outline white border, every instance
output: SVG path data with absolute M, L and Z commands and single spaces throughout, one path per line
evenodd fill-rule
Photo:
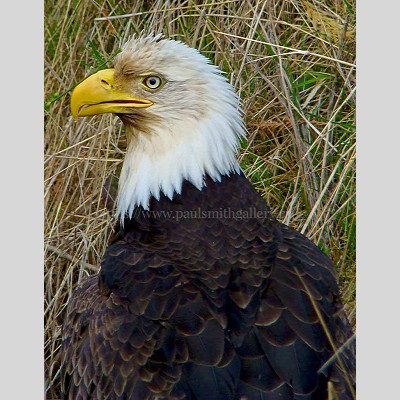
M 1 81 L 2 85 L 1 130 L 1 205 L 1 288 L 0 293 L 1 314 L 0 342 L 1 340 L 2 383 L 0 390 L 0 397 L 6 399 L 43 399 L 44 394 L 43 325 L 43 151 L 43 69 L 44 51 L 43 42 L 44 10 L 42 2 L 7 2 L 2 5 L 1 42 Z
M 399 38 L 399 3 L 392 1 L 375 2 L 361 1 L 357 3 L 357 57 L 358 65 L 357 82 L 358 86 L 357 103 L 357 141 L 358 153 L 357 176 L 357 373 L 357 399 L 393 399 L 399 397 L 399 368 L 400 348 L 399 344 L 400 330 L 400 298 L 399 281 L 400 259 L 399 210 L 400 206 L 398 189 L 399 185 L 400 159 L 399 143 L 400 131 L 399 124 L 400 110 L 398 68 Z

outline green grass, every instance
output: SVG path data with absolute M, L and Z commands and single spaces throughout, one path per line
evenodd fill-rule
M 45 333 L 46 387 L 50 398 L 59 397 L 59 353 L 61 342 L 61 327 L 66 304 L 73 289 L 79 281 L 96 270 L 113 227 L 113 221 L 100 198 L 101 188 L 109 175 L 118 175 L 126 143 L 123 128 L 117 118 L 109 115 L 74 122 L 69 110 L 69 95 L 72 88 L 91 72 L 110 66 L 122 43 L 134 33 L 162 32 L 168 37 L 181 40 L 198 49 L 224 70 L 242 100 L 249 133 L 247 142 L 243 142 L 239 160 L 247 175 L 268 203 L 277 219 L 303 232 L 314 241 L 334 260 L 341 279 L 341 289 L 351 323 L 355 323 L 356 180 L 355 175 L 355 0 L 340 2 L 332 1 L 228 1 L 114 1 L 98 2 L 83 0 L 63 1 L 45 1 L 45 226 Z M 107 20 L 95 19 L 124 14 L 136 14 L 132 17 Z

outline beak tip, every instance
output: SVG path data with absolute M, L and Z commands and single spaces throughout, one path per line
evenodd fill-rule
M 75 110 L 71 110 L 71 114 L 72 114 L 74 120 L 77 120 L 78 118 L 78 112 Z

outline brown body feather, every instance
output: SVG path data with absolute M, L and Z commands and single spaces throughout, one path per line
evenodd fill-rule
M 332 262 L 306 237 L 275 220 L 264 201 L 242 174 L 233 174 L 216 183 L 208 177 L 201 191 L 188 182 L 184 182 L 181 194 L 175 194 L 172 200 L 162 195 L 159 200 L 151 199 L 150 212 L 137 208 L 132 219 L 126 219 L 123 227 L 117 226 L 115 236 L 104 255 L 99 274 L 89 277 L 75 292 L 69 304 L 63 330 L 64 363 L 62 369 L 64 399 L 124 399 L 128 400 L 165 399 L 217 400 L 240 399 L 326 399 L 328 395 L 328 382 L 332 382 L 339 399 L 353 399 L 355 356 L 351 329 L 342 308 Z

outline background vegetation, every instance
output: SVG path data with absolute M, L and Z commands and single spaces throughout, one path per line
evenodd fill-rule
M 248 130 L 248 142 L 242 145 L 240 160 L 246 174 L 268 203 L 279 220 L 303 232 L 333 258 L 340 276 L 342 293 L 351 323 L 355 322 L 355 9 L 355 0 L 276 0 L 272 1 L 244 0 L 172 0 L 168 1 L 46 0 L 45 5 L 45 167 L 45 368 L 47 397 L 59 397 L 59 352 L 61 344 L 61 330 L 66 304 L 75 286 L 88 275 L 96 272 L 114 223 L 101 198 L 102 188 L 108 177 L 118 176 L 126 145 L 122 123 L 115 117 L 106 115 L 74 121 L 69 110 L 69 96 L 72 88 L 86 76 L 100 69 L 110 67 L 122 43 L 133 34 L 162 32 L 169 38 L 181 40 L 198 49 L 224 70 L 243 102 Z

